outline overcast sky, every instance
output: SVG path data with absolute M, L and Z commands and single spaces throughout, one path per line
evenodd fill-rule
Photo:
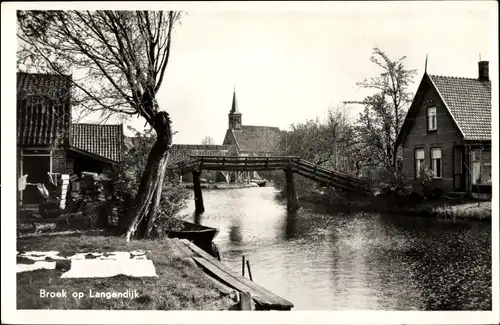
M 163 85 L 159 93 L 160 108 L 170 112 L 174 130 L 179 132 L 174 139 L 174 143 L 200 143 L 204 136 L 211 136 L 221 145 L 227 127 L 233 89 L 235 87 L 243 124 L 276 126 L 286 130 L 292 123 L 325 116 L 328 107 L 337 105 L 346 100 L 362 100 L 365 93 L 356 86 L 356 82 L 376 75 L 380 70 L 369 60 L 374 46 L 380 47 L 393 60 L 405 55 L 407 68 L 418 69 L 412 92 L 416 89 L 424 71 L 425 57 L 428 53 L 428 73 L 435 74 L 470 77 L 477 77 L 479 54 L 486 60 L 492 60 L 495 3 L 475 1 L 461 2 L 328 2 L 323 7 L 302 5 L 299 9 L 284 11 L 285 6 L 272 7 L 260 6 L 248 11 L 234 5 L 221 11 L 212 6 L 209 11 L 192 6 L 177 29 L 172 43 L 172 52 Z M 351 116 L 355 119 L 360 109 L 359 105 L 349 106 Z M 132 121 L 134 127 L 143 129 L 144 119 Z
M 479 54 L 486 60 L 492 60 L 493 23 L 491 3 L 471 2 L 465 3 L 441 2 L 383 3 L 361 2 L 354 5 L 339 4 L 326 11 L 298 11 L 290 12 L 268 11 L 190 11 L 177 30 L 172 46 L 172 56 L 166 72 L 166 80 L 159 94 L 160 107 L 168 111 L 173 121 L 173 128 L 179 132 L 174 139 L 174 143 L 199 143 L 204 136 L 211 136 L 221 145 L 226 130 L 233 89 L 235 87 L 243 124 L 276 126 L 285 129 L 292 123 L 324 116 L 329 106 L 337 105 L 345 100 L 361 100 L 364 94 L 355 83 L 378 73 L 377 67 L 369 60 L 373 48 L 376 44 L 392 58 L 407 56 L 406 63 L 409 68 L 417 69 L 414 91 L 424 72 L 425 57 L 428 53 L 428 73 L 435 74 L 470 77 L 476 77 Z M 360 107 L 350 106 L 351 116 L 356 117 Z M 132 125 L 142 128 L 144 124 L 142 120 Z

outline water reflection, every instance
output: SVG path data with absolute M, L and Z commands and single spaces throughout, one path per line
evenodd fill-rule
M 285 228 L 285 239 L 292 239 L 296 237 L 297 233 L 297 212 L 293 212 L 295 213 L 287 213 L 286 215 Z
M 233 219 L 232 224 L 230 227 L 229 238 L 232 243 L 236 244 L 240 244 L 242 241 L 241 222 L 238 220 L 240 219 Z
M 202 219 L 202 215 L 204 214 L 193 213 L 194 223 L 198 225 L 201 225 Z
M 293 302 L 296 310 L 358 310 L 362 309 L 405 310 L 491 310 L 491 227 L 487 223 L 445 222 L 431 219 L 371 214 L 345 214 L 334 212 L 317 212 L 322 208 L 305 209 L 293 214 L 287 214 L 285 207 L 274 200 L 275 191 L 269 187 L 226 191 L 204 191 L 206 211 L 201 221 L 204 225 L 221 228 L 216 240 L 224 254 L 224 262 L 237 272 L 241 272 L 241 254 L 252 260 L 252 274 L 258 283 Z M 189 209 L 193 209 L 195 204 L 190 203 Z

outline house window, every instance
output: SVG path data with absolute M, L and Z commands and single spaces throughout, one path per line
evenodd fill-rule
M 428 115 L 428 131 L 435 131 L 437 128 L 437 122 L 436 111 L 436 107 L 430 107 L 427 109 Z
M 472 180 L 472 184 L 477 185 L 492 185 L 491 173 L 492 175 L 491 164 L 491 151 L 487 150 L 476 149 L 471 151 L 471 166 Z
M 431 166 L 433 177 L 433 178 L 437 179 L 441 179 L 442 177 L 442 152 L 440 148 L 432 148 L 431 151 Z
M 424 149 L 416 149 L 415 152 L 415 178 L 419 178 L 422 176 L 424 163 Z

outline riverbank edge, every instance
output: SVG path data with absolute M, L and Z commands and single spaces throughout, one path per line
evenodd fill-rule
M 122 238 L 107 235 L 101 232 L 75 232 L 53 233 L 37 235 L 24 235 L 17 239 L 17 251 L 57 251 L 67 253 L 86 252 L 124 251 L 142 250 L 146 251 L 147 257 L 153 261 L 158 277 L 154 278 L 136 278 L 125 276 L 119 276 L 108 278 L 73 279 L 61 279 L 60 276 L 68 265 L 56 266 L 56 270 L 41 270 L 17 273 L 17 300 L 16 304 L 18 309 L 85 309 L 140 310 L 226 310 L 234 308 L 235 301 L 226 294 L 222 293 L 217 285 L 175 244 L 172 239 L 136 240 L 128 243 Z M 86 296 L 80 300 L 70 299 L 43 299 L 39 293 L 42 289 L 46 291 L 57 292 L 64 290 L 68 292 L 87 292 L 91 290 L 119 292 L 129 290 L 137 290 L 140 298 L 134 299 L 97 299 Z
M 491 201 L 481 201 L 478 207 L 477 201 L 467 200 L 424 200 L 423 202 L 414 204 L 402 203 L 405 201 L 394 198 L 387 198 L 374 196 L 362 197 L 355 200 L 340 196 L 331 196 L 326 194 L 314 193 L 307 194 L 298 196 L 299 202 L 305 202 L 315 204 L 320 204 L 330 211 L 331 210 L 342 212 L 360 212 L 393 214 L 417 217 L 425 217 L 450 220 L 472 220 L 477 221 L 490 222 L 492 217 L 492 210 Z M 277 196 L 281 200 L 285 200 L 283 193 L 279 192 Z

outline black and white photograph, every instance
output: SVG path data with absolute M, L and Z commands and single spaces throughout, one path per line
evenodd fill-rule
M 332 323 L 499 323 L 498 200 L 498 2 L 490 1 L 227 2 L 120 2 L 2 3 L 2 323 L 90 322 L 109 323 Z

